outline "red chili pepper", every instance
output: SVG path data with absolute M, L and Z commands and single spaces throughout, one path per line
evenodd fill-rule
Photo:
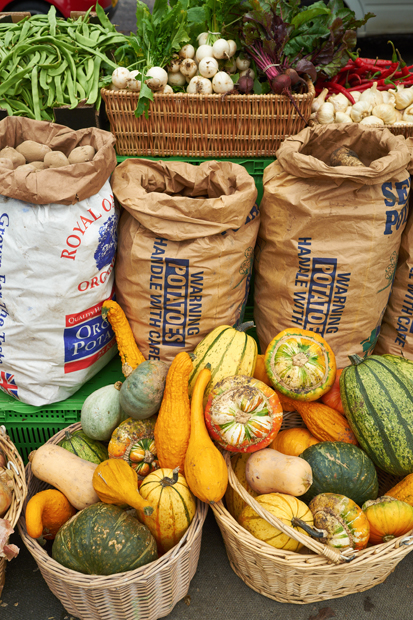
M 362 62 L 376 66 L 381 67 L 385 67 L 389 65 L 391 61 L 375 58 L 377 59 L 365 58 L 358 59 Z
M 409 68 L 407 66 L 405 62 L 402 58 L 400 53 L 398 49 L 396 50 L 399 60 L 399 62 L 402 76 L 406 76 L 410 74 Z
M 354 99 L 347 89 L 342 86 L 338 84 L 334 84 L 332 85 L 331 86 L 332 90 L 338 91 L 340 93 L 344 94 L 349 100 L 352 104 L 353 105 L 355 104 L 355 100 Z

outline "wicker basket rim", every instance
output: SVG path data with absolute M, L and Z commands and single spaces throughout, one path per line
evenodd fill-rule
M 17 449 L 9 437 L 4 426 L 0 426 L 0 447 L 4 452 L 8 460 L 7 468 L 11 470 L 14 474 L 14 490 L 11 505 L 2 518 L 9 521 L 14 529 L 18 521 L 22 511 L 25 499 L 27 495 L 27 489 L 23 461 Z
M 41 547 L 37 541 L 28 536 L 23 513 L 18 522 L 19 533 L 24 543 L 43 571 L 51 572 L 54 576 L 58 575 L 67 583 L 75 583 L 83 588 L 98 589 L 114 589 L 129 583 L 149 579 L 153 573 L 157 572 L 167 564 L 172 564 L 178 561 L 181 555 L 185 552 L 185 548 L 190 541 L 196 537 L 198 529 L 202 527 L 208 511 L 208 505 L 197 499 L 197 509 L 194 517 L 188 529 L 178 543 L 171 549 L 155 561 L 130 571 L 108 575 L 87 575 L 67 568 L 57 562 Z M 56 444 L 62 438 L 65 431 L 81 429 L 81 423 L 75 423 L 61 430 L 46 442 Z M 30 462 L 26 467 L 26 475 L 28 491 L 26 501 L 30 498 L 30 483 L 33 477 Z
M 156 96 L 172 101 L 181 98 L 205 101 L 212 99 L 222 98 L 222 95 L 216 93 L 204 95 L 200 94 L 178 93 L 170 93 L 168 94 L 157 94 Z M 262 98 L 275 100 L 288 97 L 285 95 L 279 95 L 272 93 L 262 95 L 254 94 L 243 95 L 241 94 L 232 94 L 229 99 L 227 96 L 223 101 L 229 101 L 233 100 L 238 101 L 253 100 L 262 99 Z M 115 98 L 119 96 L 138 101 L 139 96 L 139 92 L 135 91 L 121 90 L 113 90 L 102 88 L 101 93 L 103 97 L 113 97 Z M 308 92 L 300 94 L 296 92 L 292 95 L 294 99 L 305 100 L 314 97 L 315 93 L 315 89 L 312 80 L 307 80 Z
M 317 541 L 313 540 L 308 536 L 302 534 L 273 515 L 261 506 L 246 490 L 239 482 L 232 468 L 230 452 L 225 452 L 224 456 L 227 464 L 229 483 L 249 506 L 271 525 L 316 553 L 327 564 L 333 563 L 357 564 L 372 555 L 376 555 L 383 550 L 387 553 L 397 549 L 402 545 L 413 545 L 413 529 L 401 536 L 387 542 L 357 551 L 350 549 L 340 552 Z M 289 550 L 277 549 L 253 536 L 234 519 L 226 509 L 221 501 L 217 504 L 218 512 L 222 511 L 230 519 L 234 531 L 245 539 L 247 538 L 252 548 L 256 550 L 264 545 L 264 554 L 278 558 L 290 556 L 296 560 L 301 555 Z M 308 567 L 308 556 L 303 556 L 303 566 Z M 292 415 L 297 412 L 288 412 Z

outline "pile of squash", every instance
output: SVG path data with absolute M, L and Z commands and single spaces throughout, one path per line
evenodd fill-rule
M 101 310 L 115 331 L 125 381 L 99 388 L 84 401 L 81 414 L 81 430 L 66 433 L 59 445 L 47 443 L 29 456 L 33 474 L 54 488 L 35 494 L 28 503 L 26 513 L 27 532 L 34 538 L 53 541 L 51 552 L 54 559 L 66 567 L 82 573 L 107 575 L 132 570 L 157 559 L 176 545 L 188 529 L 196 512 L 196 498 L 211 505 L 224 498 L 229 512 L 249 533 L 277 548 L 299 551 L 302 545 L 269 525 L 228 485 L 228 473 L 223 451 L 232 453 L 232 466 L 241 485 L 269 512 L 300 531 L 338 549 L 359 549 L 399 536 L 413 528 L 413 363 L 394 356 L 351 357 L 351 366 L 337 370 L 333 352 L 325 340 L 316 333 L 299 329 L 284 330 L 273 339 L 264 355 L 257 355 L 257 344 L 246 332 L 251 325 L 217 327 L 198 344 L 193 353 L 179 352 L 169 367 L 159 360 L 145 360 L 137 346 L 124 312 L 116 302 L 107 300 Z M 385 495 L 378 498 L 377 468 L 404 479 Z M 297 411 L 306 426 L 280 431 L 284 411 Z

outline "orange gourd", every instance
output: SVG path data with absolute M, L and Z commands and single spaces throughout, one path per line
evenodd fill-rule
M 296 411 L 299 413 L 308 429 L 313 436 L 320 441 L 339 441 L 358 445 L 356 438 L 346 418 L 337 411 L 326 405 L 320 402 L 309 402 L 294 400 L 278 392 L 277 393 L 284 408 L 284 403 L 288 406 L 294 406 Z
M 413 529 L 413 507 L 404 502 L 388 496 L 383 496 L 373 500 L 369 500 L 363 504 L 362 508 L 370 524 L 370 533 L 369 544 L 378 544 L 388 542 L 395 538 L 403 535 Z
M 178 466 L 183 474 L 185 457 L 190 437 L 191 415 L 188 391 L 188 383 L 193 364 L 190 355 L 185 352 L 181 352 L 173 360 L 168 372 L 162 401 L 155 427 L 155 441 L 160 468 L 174 469 Z
M 286 429 L 278 433 L 270 447 L 286 455 L 295 456 L 299 456 L 307 448 L 320 442 L 305 428 L 301 427 L 294 428 Z
M 218 502 L 224 496 L 228 482 L 228 470 L 224 459 L 220 451 L 216 448 L 209 435 L 205 423 L 203 407 L 203 401 L 205 390 L 211 379 L 211 372 L 209 368 L 203 368 L 198 376 L 192 393 L 191 408 L 191 427 L 190 438 L 185 459 L 185 478 L 193 494 L 202 501 L 209 503 Z
M 387 492 L 386 495 L 402 501 L 407 503 L 413 507 L 413 473 L 406 476 L 398 483 Z
M 153 510 L 152 505 L 141 496 L 138 490 L 138 477 L 136 471 L 130 467 L 126 461 L 119 459 L 109 459 L 99 464 L 95 470 L 92 482 L 96 493 L 101 501 L 107 504 L 114 504 L 120 506 L 128 505 L 132 507 L 146 515 L 152 514 Z
M 321 401 L 326 405 L 338 411 L 342 414 L 345 415 L 344 409 L 342 404 L 340 392 L 340 387 L 339 380 L 343 369 L 337 369 L 336 373 L 336 377 L 333 385 L 330 390 L 321 396 Z
M 265 356 L 262 354 L 257 355 L 256 364 L 254 372 L 253 377 L 261 381 L 270 387 L 273 387 L 269 378 L 266 372 L 265 365 Z
M 109 299 L 104 301 L 101 312 L 103 317 L 109 321 L 115 334 L 118 348 L 122 363 L 122 371 L 125 377 L 128 377 L 139 364 L 146 360 L 137 345 L 133 333 L 126 316 L 120 305 L 115 301 Z
M 36 539 L 42 537 L 48 540 L 54 539 L 60 527 L 76 513 L 76 509 L 72 506 L 64 494 L 57 490 L 53 489 L 47 489 L 36 494 L 30 499 L 27 505 L 25 515 L 27 532 L 31 537 Z

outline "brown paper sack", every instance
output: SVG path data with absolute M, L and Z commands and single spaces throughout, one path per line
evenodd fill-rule
M 402 236 L 397 268 L 393 286 L 389 301 L 383 320 L 377 344 L 374 350 L 374 354 L 386 354 L 401 355 L 413 361 L 413 208 L 413 193 L 410 193 L 410 204 L 408 221 Z
M 242 322 L 251 276 L 254 248 L 259 226 L 259 212 L 255 203 L 257 192 L 253 179 L 242 166 L 233 163 L 210 161 L 197 166 L 181 162 L 160 162 L 132 159 L 119 164 L 112 177 L 112 186 L 115 196 L 126 210 L 122 215 L 119 227 L 118 255 L 115 274 L 117 297 L 131 325 L 137 343 L 146 359 L 160 359 L 169 363 L 180 351 L 192 351 L 198 342 L 218 325 L 237 325 Z
M 370 355 L 374 349 L 393 281 L 402 233 L 407 220 L 410 177 L 406 168 L 410 160 L 410 153 L 403 136 L 395 136 L 389 131 L 355 124 L 318 126 L 306 129 L 285 141 L 276 154 L 277 160 L 264 171 L 264 193 L 261 205 L 261 223 L 256 249 L 255 274 L 255 318 L 261 347 L 264 351 L 272 339 L 283 329 L 294 327 L 318 332 L 327 340 L 336 355 L 338 367 L 347 367 L 349 354 Z M 343 144 L 358 153 L 365 167 L 329 166 L 331 152 Z
M 92 161 L 57 168 L 34 171 L 19 169 L 11 170 L 0 167 L 0 194 L 12 198 L 35 204 L 74 204 L 95 195 L 102 187 L 116 166 L 116 155 L 114 150 L 115 138 L 110 132 L 95 128 L 88 128 L 75 131 L 65 126 L 49 122 L 11 116 L 0 121 L 0 150 L 7 146 L 15 147 L 25 140 L 31 140 L 48 146 L 53 150 L 62 151 L 67 157 L 75 147 L 89 145 L 95 147 L 96 153 Z

